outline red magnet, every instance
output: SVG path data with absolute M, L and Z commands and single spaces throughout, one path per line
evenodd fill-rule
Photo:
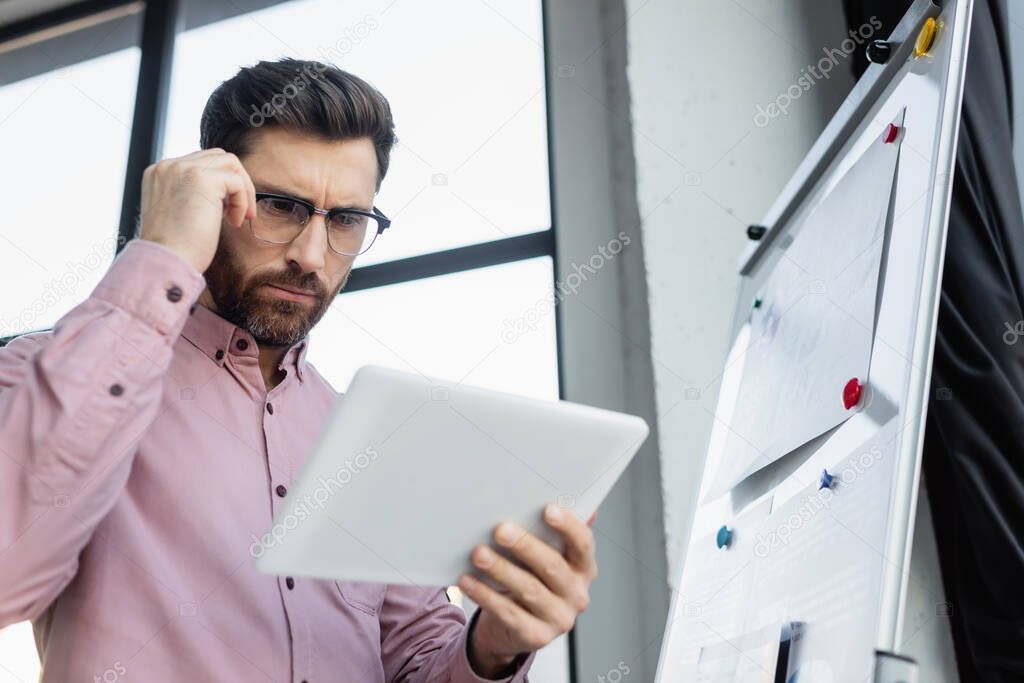
M 863 386 L 857 378 L 852 378 L 844 387 L 842 396 L 844 408 L 848 410 L 852 408 L 858 404 L 861 397 Z
M 888 144 L 894 142 L 898 136 L 900 128 L 895 125 L 891 123 L 886 127 L 882 137 L 883 143 Z

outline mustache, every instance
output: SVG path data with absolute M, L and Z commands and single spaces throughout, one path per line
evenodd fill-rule
M 317 278 L 302 280 L 303 279 L 296 280 L 287 278 L 287 276 L 282 276 L 278 277 L 271 277 L 261 278 L 250 285 L 250 289 L 255 289 L 266 284 L 302 290 L 311 292 L 318 297 L 322 298 L 324 294 L 324 288 L 321 282 Z

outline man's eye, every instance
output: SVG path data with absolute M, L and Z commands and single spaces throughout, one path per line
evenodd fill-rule
M 359 227 L 365 219 L 361 216 L 354 214 L 336 214 L 332 222 L 336 227 L 349 229 Z
M 276 199 L 263 199 L 264 207 L 271 213 L 281 215 L 291 214 L 294 208 L 294 203 L 286 200 Z

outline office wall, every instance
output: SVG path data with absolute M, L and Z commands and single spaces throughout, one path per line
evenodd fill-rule
M 545 3 L 553 221 L 556 232 L 556 281 L 561 394 L 566 399 L 641 415 L 651 425 L 653 433 L 604 502 L 594 526 L 600 575 L 591 590 L 591 603 L 574 630 L 575 681 L 652 681 L 670 598 L 666 577 L 656 417 L 649 340 L 649 319 L 639 215 L 636 204 L 626 72 L 625 10 L 622 0 L 550 0 Z

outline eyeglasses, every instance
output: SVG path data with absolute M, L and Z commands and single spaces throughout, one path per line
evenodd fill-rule
M 300 235 L 314 214 L 324 215 L 329 247 L 339 255 L 356 256 L 367 251 L 378 237 L 392 222 L 374 206 L 372 212 L 349 208 L 321 209 L 302 199 L 273 193 L 256 192 L 256 217 L 248 222 L 253 236 L 262 241 L 275 244 L 288 244 Z

